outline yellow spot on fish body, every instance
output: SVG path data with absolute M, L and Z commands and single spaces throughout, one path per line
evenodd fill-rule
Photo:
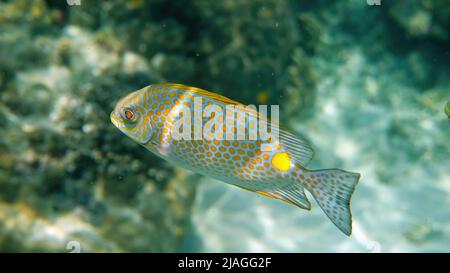
M 284 152 L 280 152 L 276 154 L 275 154 L 272 159 L 272 163 L 278 170 L 282 171 L 286 171 L 290 169 L 291 165 L 291 161 L 288 154 Z

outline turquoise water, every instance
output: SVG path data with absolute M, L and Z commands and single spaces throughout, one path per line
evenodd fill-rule
M 450 9 L 447 1 L 381 1 L 381 6 L 371 6 L 365 1 L 316 1 L 314 5 L 306 1 L 192 1 L 188 4 L 177 1 L 108 1 L 101 4 L 80 0 L 80 6 L 63 1 L 19 1 L 0 1 L 0 251 L 171 252 L 450 252 L 450 126 L 444 109 L 450 98 L 450 35 Z M 334 167 L 361 173 L 361 178 L 352 199 L 353 233 L 351 237 L 344 236 L 329 220 L 314 201 L 309 212 L 279 201 L 255 194 L 173 166 L 154 156 L 119 132 L 109 121 L 109 114 L 119 98 L 150 83 L 177 82 L 215 91 L 246 104 L 280 104 L 282 124 L 311 141 L 316 155 L 308 167 L 314 169 Z

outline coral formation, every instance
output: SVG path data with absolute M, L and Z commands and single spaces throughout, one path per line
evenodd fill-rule
M 187 233 L 192 220 L 198 237 L 217 236 L 203 245 L 208 250 L 298 250 L 298 244 L 305 250 L 318 249 L 312 242 L 305 245 L 299 233 L 311 236 L 324 228 L 302 221 L 304 233 L 281 226 L 281 233 L 295 236 L 299 241 L 262 248 L 265 243 L 248 240 L 233 241 L 221 227 L 220 217 L 231 207 L 234 214 L 238 202 L 210 202 L 219 195 L 203 187 L 196 199 L 198 177 L 168 165 L 122 135 L 109 121 L 109 114 L 118 99 L 130 92 L 154 82 L 178 82 L 218 92 L 248 104 L 280 104 L 282 122 L 313 139 L 319 154 L 317 162 L 332 166 L 354 166 L 362 169 L 362 191 L 368 197 L 355 208 L 357 226 L 376 224 L 370 212 L 384 214 L 372 206 L 371 195 L 364 187 L 403 192 L 416 196 L 415 188 L 448 193 L 448 185 L 440 185 L 449 175 L 442 172 L 442 166 L 448 165 L 448 142 L 442 141 L 450 129 L 441 105 L 448 102 L 448 62 L 450 6 L 447 0 L 413 0 L 383 1 L 380 7 L 367 5 L 364 1 L 296 1 L 292 0 L 192 1 L 136 0 L 80 1 L 81 5 L 68 5 L 67 1 L 17 0 L 0 2 L 0 251 L 47 251 L 66 252 L 69 242 L 79 242 L 82 251 L 160 251 L 193 250 L 184 243 L 196 236 Z M 437 239 L 444 243 L 449 231 L 437 223 L 432 229 L 410 220 L 417 228 L 395 232 L 415 244 Z M 254 210 L 244 211 L 225 222 L 236 230 L 250 226 L 241 223 Z M 199 216 L 210 205 L 215 205 L 216 213 L 205 220 Z M 272 219 L 258 218 L 267 233 L 273 230 Z M 269 213 L 259 203 L 255 213 L 268 217 Z M 409 180 L 420 179 L 430 183 L 423 187 L 422 180 L 409 187 Z M 272 243 L 283 241 L 261 233 L 259 238 L 270 238 Z M 363 241 L 362 228 L 356 227 L 357 237 Z M 389 235 L 382 234 L 380 240 L 392 241 Z M 211 246 L 210 242 L 222 242 L 220 246 Z M 436 220 L 445 218 L 436 211 Z M 366 251 L 364 247 L 357 245 L 354 249 Z M 197 206 L 197 213 L 192 214 L 193 206 Z

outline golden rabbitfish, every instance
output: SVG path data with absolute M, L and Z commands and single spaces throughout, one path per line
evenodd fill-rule
M 224 136 L 225 126 L 234 122 L 234 128 L 250 129 L 256 125 L 246 118 L 242 111 L 250 116 L 258 115 L 257 111 L 227 108 L 227 106 L 244 106 L 239 103 L 220 95 L 197 88 L 183 85 L 166 83 L 147 86 L 126 96 L 119 101 L 110 116 L 112 123 L 126 135 L 160 157 L 176 165 L 190 170 L 257 193 L 284 201 L 310 211 L 311 206 L 305 194 L 304 189 L 308 190 L 314 197 L 319 205 L 335 225 L 346 235 L 350 235 L 352 230 L 350 200 L 361 175 L 338 169 L 309 170 L 304 167 L 313 158 L 313 150 L 307 142 L 283 129 L 278 128 L 278 141 L 272 146 L 273 139 L 245 138 L 235 136 L 235 140 Z M 199 120 L 194 118 L 188 120 L 192 130 L 189 134 L 190 138 L 173 137 L 174 130 L 180 130 L 175 125 L 186 113 L 180 114 L 180 107 L 183 106 L 195 113 L 199 104 L 202 109 L 212 106 L 218 109 L 226 109 L 227 113 L 217 119 L 223 121 L 224 127 L 222 132 L 211 137 L 192 137 L 194 129 Z M 205 126 L 206 116 L 201 114 L 200 123 Z M 229 116 L 234 117 L 231 121 L 223 119 Z M 214 132 L 219 132 L 216 127 Z

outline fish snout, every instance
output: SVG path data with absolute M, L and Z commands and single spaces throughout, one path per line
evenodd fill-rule
M 118 128 L 119 128 L 119 122 L 117 120 L 116 116 L 115 111 L 112 111 L 110 115 L 110 119 L 111 121 L 114 125 L 115 126 Z

